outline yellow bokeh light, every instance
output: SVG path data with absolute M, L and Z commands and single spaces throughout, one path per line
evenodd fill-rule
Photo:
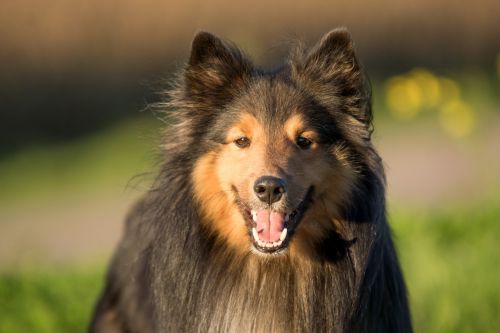
M 424 110 L 434 110 L 439 112 L 439 120 L 445 131 L 452 136 L 456 138 L 464 138 L 471 134 L 476 126 L 477 116 L 471 106 L 461 98 L 461 90 L 459 84 L 454 80 L 450 78 L 442 76 L 437 76 L 427 69 L 420 68 L 416 68 L 406 74 L 395 76 L 387 80 L 385 84 L 385 98 L 386 104 L 390 112 L 399 118 L 407 120 L 415 118 L 418 114 Z M 500 71 L 500 53 L 497 62 Z
M 423 100 L 422 92 L 418 84 L 412 80 L 409 79 L 402 76 L 397 76 L 390 79 L 387 83 L 385 88 L 386 102 L 391 112 L 398 117 L 404 119 L 410 119 L 416 116 L 416 115 L 420 110 L 422 106 Z
M 457 138 L 463 138 L 471 134 L 476 124 L 476 117 L 470 105 L 463 101 L 458 99 L 457 99 L 446 102 L 440 109 L 440 117 L 441 123 L 445 130 L 451 135 Z
M 441 88 L 440 83 L 437 77 L 431 72 L 425 69 L 420 68 L 416 68 L 409 73 L 409 78 L 416 84 L 417 84 L 421 92 L 423 106 L 430 108 L 436 107 L 439 104 L 441 96 Z

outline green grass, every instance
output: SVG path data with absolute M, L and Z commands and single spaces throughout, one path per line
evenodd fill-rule
M 500 236 L 500 209 L 482 208 L 482 209 L 434 212 L 426 214 L 407 210 L 392 213 L 393 228 L 409 289 L 415 328 L 415 332 L 500 332 L 500 322 L 498 315 L 500 311 L 500 262 L 498 240 Z M 83 332 L 87 326 L 92 308 L 102 283 L 104 267 L 57 266 L 49 268 L 11 270 L 0 274 L 0 332 Z
M 151 169 L 151 165 L 154 160 L 156 143 L 159 132 L 158 128 L 161 123 L 150 118 L 143 117 L 124 121 L 112 127 L 74 141 L 53 145 L 41 145 L 22 150 L 17 153 L 0 160 L 0 182 L 2 189 L 0 193 L 0 202 L 4 204 L 36 200 L 50 199 L 77 193 L 82 195 L 95 194 L 96 190 L 101 191 L 112 188 L 123 187 L 124 179 L 130 179 L 131 175 L 140 174 Z
M 416 332 L 500 332 L 500 321 L 498 317 L 500 310 L 500 254 L 498 242 L 500 238 L 500 209 L 493 209 L 486 205 L 465 210 L 424 213 L 401 211 L 394 214 L 392 225 L 409 290 Z
M 0 332 L 19 333 L 23 332 L 52 333 L 85 332 L 96 300 L 102 284 L 104 272 L 103 264 L 96 267 L 92 266 L 81 267 L 77 266 L 44 268 L 24 268 L 1 273 L 0 278 Z

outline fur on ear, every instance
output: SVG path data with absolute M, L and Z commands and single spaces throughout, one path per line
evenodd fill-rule
M 242 87 L 251 75 L 253 68 L 251 63 L 238 48 L 233 45 L 222 40 L 214 35 L 207 32 L 198 32 L 193 41 L 188 64 L 184 73 L 186 97 L 208 106 L 219 106 L 228 102 Z
M 302 87 L 308 91 L 323 105 L 329 109 L 334 109 L 342 111 L 355 118 L 367 128 L 371 127 L 371 93 L 369 85 L 355 54 L 353 41 L 349 32 L 344 28 L 337 28 L 325 34 L 317 44 L 308 51 L 301 44 L 292 51 L 289 62 L 291 67 L 292 76 Z

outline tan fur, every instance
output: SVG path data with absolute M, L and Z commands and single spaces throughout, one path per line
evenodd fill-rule
M 294 142 L 298 135 L 302 136 L 312 141 L 311 149 L 315 149 L 317 146 L 318 137 L 316 132 L 308 129 L 307 124 L 303 118 L 301 114 L 295 114 L 289 118 L 284 124 L 284 129 L 290 141 Z
M 217 175 L 218 159 L 219 155 L 214 152 L 210 152 L 203 156 L 196 164 L 192 175 L 194 184 L 195 196 L 200 205 L 204 217 L 203 221 L 208 224 L 209 230 L 216 232 L 220 239 L 225 241 L 236 250 L 242 250 L 241 244 L 247 233 L 244 220 L 234 204 L 234 198 L 228 189 L 223 189 L 220 183 Z
M 318 134 L 308 127 L 300 114 L 294 114 L 283 124 L 282 128 L 276 128 L 271 138 L 259 121 L 248 113 L 243 113 L 239 120 L 228 130 L 225 142 L 217 151 L 209 152 L 199 159 L 192 174 L 196 198 L 200 205 L 207 225 L 220 239 L 241 253 L 248 253 L 251 244 L 246 223 L 236 202 L 233 187 L 237 190 L 239 196 L 244 203 L 252 200 L 252 188 L 255 180 L 262 175 L 272 175 L 286 178 L 290 186 L 290 200 L 295 208 L 300 202 L 311 185 L 315 187 L 314 203 L 305 214 L 290 245 L 290 255 L 300 257 L 315 257 L 314 246 L 330 230 L 340 231 L 341 224 L 338 220 L 339 214 L 337 207 L 349 199 L 346 195 L 354 184 L 354 173 L 345 160 L 347 153 L 338 151 L 325 151 L 318 142 Z M 300 135 L 314 141 L 310 149 L 303 151 L 295 147 L 295 139 Z M 233 142 L 244 135 L 252 142 L 248 148 L 238 148 Z M 331 162 L 327 162 L 327 154 L 339 154 L 337 163 L 332 167 Z

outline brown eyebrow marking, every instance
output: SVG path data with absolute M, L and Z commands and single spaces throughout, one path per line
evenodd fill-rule
M 262 131 L 261 127 L 260 127 L 259 123 L 255 117 L 245 112 L 240 118 L 229 130 L 226 136 L 226 142 L 231 142 L 237 139 L 242 136 L 245 136 L 251 139 L 257 133 Z
M 315 141 L 319 138 L 317 132 L 311 129 L 305 121 L 302 115 L 298 114 L 294 114 L 285 122 L 284 127 L 286 133 L 288 137 L 291 141 L 295 141 L 298 135 L 302 135 L 308 139 Z

